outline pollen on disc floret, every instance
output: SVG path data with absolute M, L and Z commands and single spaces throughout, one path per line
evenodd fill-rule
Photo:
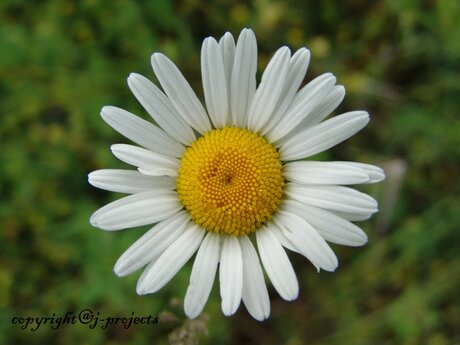
M 282 165 L 277 151 L 265 138 L 248 130 L 235 127 L 226 127 L 208 132 L 188 147 L 182 158 L 177 180 L 177 191 L 182 202 L 194 221 L 203 226 L 206 230 L 239 236 L 253 232 L 272 217 L 279 205 L 283 196 L 284 180 L 282 173 Z

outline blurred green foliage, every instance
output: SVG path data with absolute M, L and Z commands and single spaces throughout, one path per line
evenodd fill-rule
M 460 216 L 459 183 L 460 149 L 460 3 L 455 0 L 351 0 L 345 1 L 259 0 L 251 2 L 231 0 L 148 1 L 58 0 L 37 1 L 5 0 L 0 3 L 0 225 L 0 309 L 0 344 L 42 343 L 57 344 L 151 344 L 190 344 L 198 341 L 209 344 L 422 344 L 437 345 L 460 344 Z M 332 71 L 347 89 L 347 96 L 339 111 L 364 108 L 371 112 L 372 122 L 363 132 L 324 155 L 324 159 L 354 160 L 384 165 L 388 178 L 382 185 L 365 189 L 381 201 L 381 214 L 362 224 L 371 239 L 366 247 L 355 249 L 333 246 L 342 262 L 337 272 L 318 274 L 304 258 L 291 254 L 301 286 L 300 298 L 292 303 L 283 302 L 271 288 L 272 310 L 270 319 L 262 324 L 251 319 L 243 307 L 233 318 L 221 316 L 218 289 L 214 289 L 205 311 L 197 321 L 185 319 L 181 306 L 190 274 L 190 264 L 165 288 L 153 296 L 137 296 L 134 288 L 139 273 L 120 280 L 110 270 L 121 253 L 146 229 L 109 233 L 92 228 L 87 221 L 93 210 L 120 196 L 89 187 L 85 176 L 94 169 L 123 166 L 109 153 L 109 144 L 127 141 L 111 129 L 97 116 L 102 105 L 116 105 L 148 118 L 129 91 L 124 80 L 133 71 L 154 78 L 148 63 L 151 52 L 161 51 L 173 59 L 202 97 L 199 63 L 200 42 L 208 35 L 220 36 L 227 30 L 237 36 L 242 27 L 254 28 L 259 42 L 259 72 L 278 46 L 286 44 L 295 49 L 306 45 L 312 52 L 312 62 L 305 82 L 326 71 Z M 84 325 L 65 325 L 53 331 L 43 325 L 36 333 L 11 324 L 13 316 L 62 316 L 68 311 L 77 312 L 87 307 L 104 316 L 160 315 L 160 322 L 153 326 L 110 326 L 107 330 L 91 329 Z

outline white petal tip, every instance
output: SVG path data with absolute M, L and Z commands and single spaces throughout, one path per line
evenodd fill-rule
M 386 177 L 383 171 L 381 172 L 374 172 L 372 178 L 370 178 L 370 182 L 373 183 L 381 182 L 381 181 L 385 180 Z
M 226 316 L 233 316 L 231 315 L 235 314 L 236 310 L 226 310 L 222 309 L 223 314 Z
M 96 213 L 94 213 L 90 218 L 89 220 L 90 224 L 94 227 L 98 227 L 98 223 L 97 218 L 98 218 Z
M 266 313 L 268 314 L 259 315 L 255 315 L 251 314 L 252 317 L 257 321 L 262 322 L 269 318 L 270 313 Z
M 102 116 L 106 115 L 108 112 L 112 111 L 114 107 L 112 106 L 104 106 L 101 108 L 100 115 Z
M 126 259 L 125 261 L 122 255 L 115 264 L 113 270 L 115 274 L 119 277 L 123 277 L 128 275 L 131 272 L 127 270 Z
M 244 28 L 241 32 L 240 37 L 250 37 L 250 39 L 255 39 L 255 35 L 252 29 L 246 28 Z
M 143 288 L 142 284 L 138 284 L 138 286 L 136 288 L 136 293 L 139 295 L 143 295 L 151 293 L 151 292 Z
M 111 126 L 112 121 L 118 117 L 121 116 L 121 109 L 113 106 L 105 106 L 101 108 L 100 114 L 101 118 L 108 124 Z
M 226 39 L 230 38 L 233 38 L 233 35 L 229 32 L 227 32 L 229 31 L 225 32 L 225 34 L 221 37 Z
M 349 119 L 355 123 L 356 132 L 360 130 L 366 126 L 370 120 L 370 116 L 368 112 L 366 111 L 356 111 L 350 113 L 352 117 L 353 118 Z
M 356 245 L 359 246 L 365 245 L 368 241 L 368 237 L 367 235 L 362 229 L 358 228 L 357 229 L 356 233 L 355 231 L 356 239 Z
M 208 37 L 207 37 L 203 40 L 203 44 L 205 44 L 206 41 L 206 44 L 210 44 L 208 43 L 213 42 L 217 43 L 216 39 L 214 37 L 210 36 Z
M 166 58 L 163 54 L 156 52 L 151 55 L 151 62 L 154 63 L 152 62 L 157 62 L 161 59 L 166 59 Z
M 279 48 L 279 51 L 283 53 L 283 54 L 287 54 L 285 53 L 290 52 L 290 50 L 288 46 L 283 46 Z
M 234 314 L 235 314 L 239 307 L 240 303 L 238 303 L 234 305 L 228 305 L 228 303 L 222 303 L 221 306 L 222 311 L 225 316 L 230 316 Z
M 145 277 L 141 276 L 137 284 L 136 289 L 136 293 L 139 295 L 153 294 L 160 290 L 162 286 L 155 285 L 150 282 L 150 287 L 149 285 L 149 281 L 146 281 Z
M 363 246 L 367 244 L 368 240 L 367 236 L 366 238 L 362 239 L 361 241 L 357 241 L 356 244 L 356 246 Z
M 345 96 L 346 92 L 346 90 L 344 86 L 342 85 L 336 85 L 334 90 L 336 99 L 340 100 L 339 101 L 340 104 L 341 102 Z
M 122 267 L 120 267 L 117 265 L 116 264 L 113 270 L 115 274 L 119 277 L 122 277 L 127 275 L 123 272 Z
M 89 173 L 87 179 L 88 177 L 88 183 L 97 188 L 99 188 L 98 186 L 98 182 L 101 180 L 98 180 L 99 175 L 95 172 L 97 171 L 92 171 L 94 172 Z
M 110 150 L 113 152 L 114 152 L 118 151 L 123 144 L 113 144 L 110 146 Z
M 192 311 L 184 309 L 184 312 L 186 316 L 190 319 L 194 319 L 201 314 L 199 313 L 201 312 Z
M 356 115 L 356 117 L 363 118 L 361 119 L 369 121 L 370 117 L 369 113 L 366 111 L 358 111 Z
M 289 287 L 289 289 L 287 289 L 284 291 L 279 291 L 280 296 L 284 299 L 283 300 L 290 302 L 295 300 L 298 298 L 299 294 L 299 286 L 297 282 L 295 285 Z
M 305 52 L 310 53 L 309 49 L 308 49 L 305 47 L 301 47 L 300 49 L 299 47 L 298 53 L 300 54 L 304 54 Z
M 304 47 L 298 50 L 297 54 L 302 55 L 303 55 L 303 58 L 306 64 L 308 64 L 310 60 L 311 56 L 310 50 Z
M 338 261 L 337 263 L 325 266 L 324 264 L 321 268 L 326 271 L 330 272 L 334 272 L 338 267 Z
M 283 296 L 281 296 L 284 300 L 289 302 L 293 301 L 297 299 L 299 294 L 299 290 L 297 288 L 297 290 Z
M 145 77 L 137 73 L 130 73 L 127 79 L 128 83 L 129 86 L 131 87 L 133 83 L 139 83 L 146 79 Z
M 332 257 L 324 258 L 321 264 L 315 263 L 312 262 L 319 274 L 320 269 L 325 270 L 323 271 L 333 272 L 337 269 L 339 264 L 338 261 L 337 257 L 335 255 Z
M 380 182 L 384 180 L 385 180 L 386 176 L 383 174 L 373 180 L 375 182 Z

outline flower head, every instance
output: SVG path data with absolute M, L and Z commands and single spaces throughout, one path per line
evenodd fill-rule
M 113 154 L 119 159 L 137 168 L 137 170 L 98 170 L 89 174 L 89 182 L 98 188 L 130 194 L 101 208 L 92 215 L 90 224 L 105 230 L 117 230 L 150 224 L 155 224 L 122 255 L 115 265 L 115 273 L 122 277 L 146 265 L 137 285 L 138 294 L 154 293 L 163 287 L 196 252 L 195 258 L 184 304 L 186 315 L 196 317 L 205 306 L 218 268 L 223 314 L 230 315 L 236 312 L 242 300 L 251 315 L 259 321 L 269 317 L 270 305 L 262 265 L 279 295 L 286 300 L 297 299 L 299 288 L 295 273 L 284 248 L 302 254 L 319 270 L 335 271 L 339 261 L 326 241 L 351 246 L 362 246 L 367 240 L 365 233 L 350 221 L 365 220 L 377 211 L 377 202 L 369 196 L 343 185 L 378 182 L 384 178 L 383 170 L 375 166 L 345 161 L 325 162 L 303 160 L 347 139 L 365 126 L 370 119 L 366 111 L 355 111 L 339 115 L 323 121 L 341 102 L 345 93 L 344 87 L 336 84 L 336 78 L 330 73 L 323 74 L 300 89 L 310 60 L 310 52 L 303 47 L 292 55 L 287 47 L 280 48 L 271 59 L 256 88 L 257 50 L 256 39 L 252 30 L 243 29 L 236 44 L 231 34 L 227 33 L 218 42 L 210 37 L 204 40 L 201 53 L 201 67 L 206 110 L 175 65 L 164 54 L 152 54 L 152 67 L 164 91 L 141 75 L 131 74 L 128 79 L 130 89 L 156 123 L 155 125 L 119 108 L 105 106 L 100 114 L 108 124 L 138 145 L 118 144 L 111 147 Z

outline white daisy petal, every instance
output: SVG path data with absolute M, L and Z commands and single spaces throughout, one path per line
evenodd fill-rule
M 293 242 L 302 254 L 316 266 L 328 271 L 334 271 L 338 265 L 338 261 L 336 256 L 332 250 L 320 234 L 308 223 L 302 218 L 292 213 L 280 210 L 274 220 L 279 226 L 284 227 L 289 231 L 285 233 L 289 239 Z
M 90 222 L 93 226 L 98 227 L 104 230 L 117 230 L 155 223 L 172 216 L 183 207 L 174 191 L 158 190 L 144 192 L 128 196 L 112 202 L 96 211 L 90 218 Z
M 199 133 L 204 134 L 212 129 L 209 119 L 201 103 L 187 81 L 172 61 L 162 54 L 158 53 L 154 53 L 151 59 L 151 63 L 154 71 L 165 92 L 177 111 L 187 123 Z
M 373 198 L 366 194 L 351 188 L 340 186 L 322 186 L 302 185 L 295 183 L 287 183 L 285 192 L 288 196 L 295 200 L 325 209 L 359 215 L 367 215 L 378 211 L 378 204 Z
M 114 271 L 118 276 L 125 276 L 132 273 L 150 262 L 156 260 L 184 231 L 189 221 L 189 215 L 184 211 L 183 211 L 158 223 L 135 242 L 125 251 L 115 264 Z
M 249 313 L 258 321 L 262 321 L 268 317 L 270 313 L 270 301 L 263 273 L 257 253 L 253 245 L 247 236 L 240 236 L 239 240 L 242 252 L 243 262 L 243 282 L 242 299 Z
M 270 224 L 270 228 L 276 236 L 282 246 L 290 250 L 291 251 L 301 254 L 301 252 L 297 249 L 295 245 L 291 240 L 291 239 L 286 236 L 285 232 L 287 232 L 288 231 L 284 228 L 279 227 L 276 223 L 272 222 Z
M 230 98 L 231 83 L 233 64 L 235 56 L 235 42 L 233 37 L 228 31 L 219 41 L 219 45 L 221 50 L 221 54 L 223 59 L 225 74 L 227 94 L 228 113 L 226 117 L 226 124 L 227 126 L 231 125 L 231 113 L 230 104 L 231 96 Z
M 247 126 L 252 131 L 257 132 L 265 126 L 277 104 L 285 84 L 290 62 L 290 50 L 286 47 L 281 47 L 274 55 L 268 64 L 262 76 L 260 84 L 256 91 L 249 110 Z
M 271 117 L 268 122 L 260 132 L 263 136 L 276 125 L 294 99 L 295 95 L 303 80 L 310 61 L 310 54 L 309 50 L 305 48 L 300 48 L 291 58 L 289 68 L 285 82 L 280 97 Z
M 368 219 L 376 212 L 370 212 L 366 214 L 364 213 L 357 214 L 355 213 L 346 212 L 334 210 L 329 209 L 328 212 L 332 213 L 348 221 L 354 221 L 352 222 L 359 221 L 363 221 Z
M 265 226 L 258 229 L 256 232 L 257 243 L 261 260 L 265 269 L 273 285 L 282 298 L 288 301 L 296 299 L 299 292 L 299 285 L 293 268 L 289 260 L 289 259 L 276 236 L 270 228 Z
M 230 85 L 233 63 L 235 55 L 235 42 L 234 38 L 230 32 L 226 32 L 219 41 L 219 47 L 220 47 L 223 60 L 227 84 L 228 89 Z
M 361 169 L 355 167 L 334 162 L 299 161 L 295 162 L 291 162 L 284 165 L 283 173 L 286 179 L 301 184 L 318 184 L 322 185 L 341 184 L 345 185 L 365 183 L 369 181 L 369 175 Z
M 373 165 L 363 163 L 353 162 L 341 161 L 333 162 L 333 163 L 337 163 L 343 165 L 341 166 L 348 167 L 357 169 L 361 169 L 360 170 L 368 175 L 369 179 L 366 183 L 374 183 L 379 182 L 385 179 L 385 175 L 384 171 L 380 167 Z
M 283 246 L 288 249 L 299 254 L 303 255 L 302 250 L 298 248 L 294 242 L 295 238 L 292 235 L 288 229 L 282 226 L 279 226 L 275 223 L 273 221 L 271 225 L 270 223 L 270 228 L 271 228 L 278 239 Z M 320 267 L 315 263 L 311 263 L 314 265 L 318 272 L 320 271 Z
M 93 171 L 88 176 L 88 182 L 92 185 L 98 188 L 110 191 L 131 194 L 142 192 L 155 189 L 167 189 L 171 190 L 176 188 L 174 179 L 169 177 L 164 176 L 154 177 L 146 176 L 136 171 L 131 170 L 111 169 L 103 169 L 101 170 Z
M 360 246 L 367 243 L 367 235 L 356 225 L 332 213 L 322 209 L 293 200 L 286 200 L 280 208 L 301 217 L 315 228 L 321 235 L 327 241 L 343 245 L 352 246 Z
M 243 266 L 242 255 L 240 245 L 235 236 L 225 236 L 223 240 L 220 259 L 220 269 L 219 273 L 220 287 L 220 291 L 222 302 L 221 304 L 224 315 L 228 316 L 234 314 L 240 305 L 242 293 L 243 281 Z
M 154 152 L 164 155 L 177 157 L 181 157 L 185 151 L 185 147 L 162 130 L 154 125 L 122 109 L 111 106 L 106 106 L 102 108 L 101 113 L 102 118 L 113 128 L 126 137 L 136 143 Z
M 331 74 L 324 78 L 318 77 L 307 85 L 304 89 L 308 87 L 308 92 L 299 92 L 296 97 L 273 129 L 267 134 L 267 138 L 272 142 L 275 142 L 281 139 L 285 136 L 303 121 L 304 119 L 313 115 L 315 110 L 333 90 L 336 80 L 337 79 Z
M 138 280 L 137 289 L 137 293 L 141 295 L 156 292 L 169 282 L 197 250 L 201 243 L 206 231 L 197 225 L 190 225 L 161 255 L 156 261 L 148 266 Z
M 201 54 L 201 69 L 204 93 L 208 113 L 215 128 L 221 128 L 225 126 L 227 122 L 228 106 L 228 100 L 227 87 L 224 64 L 219 45 L 214 38 L 208 37 L 203 42 Z
M 331 91 L 311 112 L 310 116 L 304 118 L 297 127 L 300 130 L 307 129 L 305 128 L 311 127 L 319 123 L 324 120 L 327 116 L 337 108 L 343 100 L 345 96 L 345 88 L 341 85 L 336 85 Z M 293 130 L 290 134 L 294 132 Z
M 303 184 L 351 184 L 374 183 L 379 182 L 385 178 L 384 170 L 376 166 L 368 164 L 344 161 L 317 162 L 313 161 L 300 161 L 298 162 L 290 162 L 284 165 L 284 175 L 286 179 Z
M 194 318 L 200 314 L 206 303 L 212 288 L 216 273 L 220 252 L 220 236 L 217 234 L 212 232 L 208 232 L 201 245 L 196 256 L 193 266 L 190 279 L 190 283 L 187 290 L 184 303 L 185 314 L 190 318 Z
M 244 128 L 246 124 L 247 114 L 255 93 L 256 87 L 257 53 L 257 44 L 255 36 L 252 30 L 248 29 L 243 29 L 238 39 L 235 52 L 235 56 L 232 71 L 230 97 L 231 101 L 232 125 Z
M 299 133 L 286 141 L 279 149 L 282 160 L 289 161 L 308 157 L 330 148 L 347 139 L 360 130 L 368 123 L 369 119 L 368 113 L 364 111 L 353 111 L 335 117 L 325 121 L 313 127 L 307 129 Z
M 168 97 L 154 84 L 149 80 L 141 75 L 132 72 L 128 78 L 128 85 L 131 91 L 137 99 L 159 126 L 168 133 L 171 137 L 176 139 L 183 144 L 188 145 L 195 141 L 196 137 L 192 129 L 185 120 L 182 119 L 175 109 Z
M 179 167 L 179 160 L 166 156 L 158 154 L 146 149 L 131 145 L 125 144 L 115 144 L 111 146 L 112 153 L 119 159 L 124 162 L 150 172 L 150 175 L 161 176 L 159 175 L 177 176 L 177 171 Z
M 308 95 L 312 93 L 314 90 L 318 88 L 318 86 L 324 83 L 324 81 L 328 80 L 332 78 L 335 78 L 333 74 L 329 72 L 327 72 L 315 78 L 301 88 L 296 94 L 291 104 L 291 107 L 297 107 L 299 104 L 304 103 L 305 99 L 309 97 Z

